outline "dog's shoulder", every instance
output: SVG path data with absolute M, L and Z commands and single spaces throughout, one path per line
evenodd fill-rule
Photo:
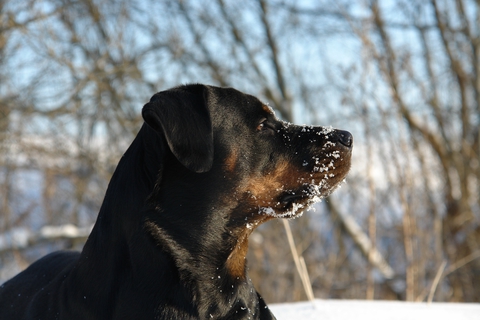
M 34 299 L 39 293 L 45 293 L 49 291 L 49 286 L 58 287 L 58 280 L 61 275 L 68 272 L 80 255 L 80 252 L 68 251 L 56 251 L 36 261 L 23 271 L 11 279 L 0 286 L 0 301 L 2 301 L 2 305 L 7 307 L 3 311 L 2 315 L 9 319 L 16 319 L 21 318 L 20 314 L 26 310 L 31 306 Z

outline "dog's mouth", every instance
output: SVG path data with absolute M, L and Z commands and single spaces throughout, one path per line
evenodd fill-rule
M 307 194 L 300 194 L 290 193 L 286 192 L 288 193 L 284 196 L 282 198 L 281 202 L 287 206 L 290 206 L 292 203 L 299 202 L 309 197 L 308 196 Z
M 320 162 L 313 157 L 313 163 L 308 166 L 304 164 L 305 173 L 297 179 L 297 186 L 290 188 L 283 188 L 275 201 L 268 207 L 259 207 L 259 213 L 269 215 L 278 218 L 284 218 L 291 219 L 299 217 L 316 203 L 328 196 L 344 181 L 350 167 L 350 152 L 342 154 L 341 160 L 334 157 L 337 161 Z
M 294 218 L 299 217 L 313 205 L 331 194 L 344 180 L 350 168 L 353 139 L 351 134 L 346 131 L 336 130 L 332 128 L 312 129 L 305 127 L 300 127 L 289 133 L 293 138 L 288 141 L 289 152 L 294 155 L 287 160 L 283 159 L 276 169 L 268 173 L 263 180 L 252 180 L 247 190 L 252 191 L 248 194 L 255 203 L 259 214 L 277 218 Z
M 321 201 L 321 197 L 317 196 L 313 196 L 313 194 L 307 192 L 298 194 L 293 192 L 290 195 L 287 191 L 287 194 L 283 196 L 281 201 L 282 205 L 282 215 L 279 217 L 286 218 L 294 218 L 298 217 L 302 215 L 304 211 L 308 210 L 309 207 L 315 203 Z
M 320 201 L 331 193 L 335 187 L 327 186 L 325 182 L 318 184 L 304 184 L 298 189 L 285 191 L 279 196 L 279 200 L 275 206 L 267 207 L 259 207 L 259 213 L 263 213 L 278 218 L 284 218 L 291 219 L 299 217 L 303 214 L 304 211 L 308 211 L 314 204 Z

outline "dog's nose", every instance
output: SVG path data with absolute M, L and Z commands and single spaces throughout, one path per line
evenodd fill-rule
M 338 141 L 342 144 L 347 147 L 351 147 L 353 143 L 353 137 L 351 133 L 347 131 L 340 130 L 336 130 L 336 133 L 338 137 Z

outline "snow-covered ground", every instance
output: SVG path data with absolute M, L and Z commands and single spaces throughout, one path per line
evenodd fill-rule
M 420 303 L 392 301 L 370 301 L 348 300 L 316 300 L 312 302 L 304 302 L 280 304 L 269 304 L 270 308 L 278 320 L 354 320 L 452 320 L 480 320 L 480 303 L 474 303 L 470 304 L 464 303 Z

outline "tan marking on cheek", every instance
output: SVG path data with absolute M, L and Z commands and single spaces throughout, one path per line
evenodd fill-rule
M 228 156 L 225 160 L 224 162 L 226 170 L 230 172 L 234 172 L 237 164 L 238 158 L 238 150 L 234 149 Z
M 226 261 L 225 267 L 228 271 L 229 275 L 234 279 L 245 279 L 246 271 L 246 257 L 248 250 L 248 238 L 253 231 L 261 224 L 272 219 L 272 216 L 260 215 L 256 215 L 255 217 L 251 217 L 246 223 L 244 227 L 238 229 L 234 232 L 238 234 L 238 239 L 235 246 Z
M 269 206 L 274 199 L 285 190 L 297 187 L 298 183 L 298 169 L 293 166 L 292 164 L 285 160 L 279 163 L 275 169 L 264 176 L 251 178 L 248 182 L 245 190 L 256 204 L 260 206 Z
M 246 267 L 246 257 L 248 249 L 248 236 L 251 232 L 246 232 L 238 241 L 234 249 L 229 256 L 226 262 L 226 268 L 231 276 L 234 278 L 244 279 L 245 275 Z
M 263 176 L 256 176 L 249 179 L 240 192 L 246 194 L 252 203 L 252 208 L 256 208 L 259 206 L 271 206 L 275 198 L 290 187 L 294 187 L 297 180 L 298 173 L 296 168 L 287 161 L 281 161 L 275 169 Z M 273 216 L 263 215 L 253 215 L 249 214 L 245 216 L 245 226 L 238 230 L 238 240 L 227 260 L 225 266 L 231 276 L 235 278 L 244 279 L 246 267 L 246 257 L 248 249 L 248 237 L 258 225 L 274 218 Z M 244 216 L 239 217 L 243 222 Z

